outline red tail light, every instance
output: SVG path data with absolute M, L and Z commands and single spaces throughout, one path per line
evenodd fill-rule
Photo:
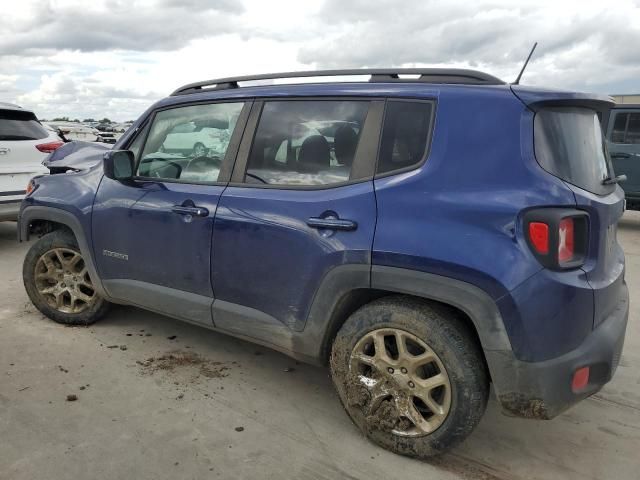
M 549 228 L 547 224 L 540 222 L 531 222 L 529 225 L 529 237 L 531 242 L 537 253 L 545 255 L 549 253 Z
M 527 234 L 527 242 L 538 260 L 547 268 L 558 270 L 576 268 L 583 264 L 587 253 L 588 237 L 588 213 L 579 210 L 560 208 L 543 208 L 529 211 L 524 216 L 525 230 Z
M 558 258 L 560 264 L 568 262 L 573 259 L 575 250 L 574 227 L 574 219 L 571 217 L 561 219 L 559 226 Z
M 51 153 L 64 144 L 62 141 L 54 141 L 56 142 L 52 142 L 40 144 L 36 145 L 36 147 L 40 152 L 47 153 Z

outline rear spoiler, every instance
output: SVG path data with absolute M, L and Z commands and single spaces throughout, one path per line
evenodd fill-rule
M 568 106 L 589 108 L 597 112 L 602 122 L 606 123 L 609 117 L 609 112 L 615 106 L 615 102 L 611 96 L 589 93 L 569 92 L 521 86 L 519 85 L 511 85 L 511 89 L 514 95 L 524 104 L 534 112 L 544 107 L 568 107 Z

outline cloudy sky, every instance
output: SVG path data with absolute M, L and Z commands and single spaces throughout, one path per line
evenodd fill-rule
M 640 93 L 640 0 L 580 1 L 547 0 L 471 1 L 443 0 L 81 0 L 0 0 L 3 21 L 0 30 L 0 99 L 34 109 L 40 117 L 68 116 L 72 118 L 103 117 L 119 120 L 134 119 L 154 101 L 165 96 L 181 84 L 221 76 L 321 68 L 449 66 L 478 68 L 512 82 L 534 41 L 540 43 L 522 83 L 605 93 Z

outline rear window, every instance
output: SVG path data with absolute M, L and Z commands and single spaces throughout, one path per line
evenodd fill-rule
M 8 110 L 0 110 L 0 140 L 37 140 L 45 138 L 48 136 L 47 132 L 37 120 L 35 116 L 32 112 Z
M 319 186 L 337 184 L 358 179 L 351 177 L 352 168 L 369 106 L 368 101 L 296 100 L 294 101 L 270 101 L 265 103 L 256 132 L 246 172 L 245 182 L 253 184 L 303 186 Z
M 603 185 L 602 181 L 613 175 L 605 148 L 599 119 L 595 111 L 585 108 L 569 107 L 544 108 L 536 113 L 534 130 L 535 142 L 535 153 L 538 163 L 548 172 L 572 184 L 596 194 L 607 194 L 616 187 L 612 185 L 608 186 Z

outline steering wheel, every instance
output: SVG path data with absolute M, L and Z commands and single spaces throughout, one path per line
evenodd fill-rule
M 158 178 L 168 178 L 158 173 L 170 166 L 174 167 L 176 169 L 176 173 L 175 177 L 171 177 L 176 179 L 180 178 L 183 169 L 181 165 L 175 162 L 171 161 L 167 161 L 166 159 L 162 159 L 163 163 L 152 171 L 147 172 L 149 177 Z M 141 160 L 140 165 L 143 165 L 151 163 L 159 159 L 151 157 L 152 158 L 145 158 Z
M 201 170 L 209 170 L 214 167 L 219 169 L 221 165 L 222 161 L 220 157 L 214 156 L 210 157 L 206 156 L 194 157 L 196 158 L 191 159 L 185 168 L 185 172 L 191 171 L 193 169 L 194 171 Z

